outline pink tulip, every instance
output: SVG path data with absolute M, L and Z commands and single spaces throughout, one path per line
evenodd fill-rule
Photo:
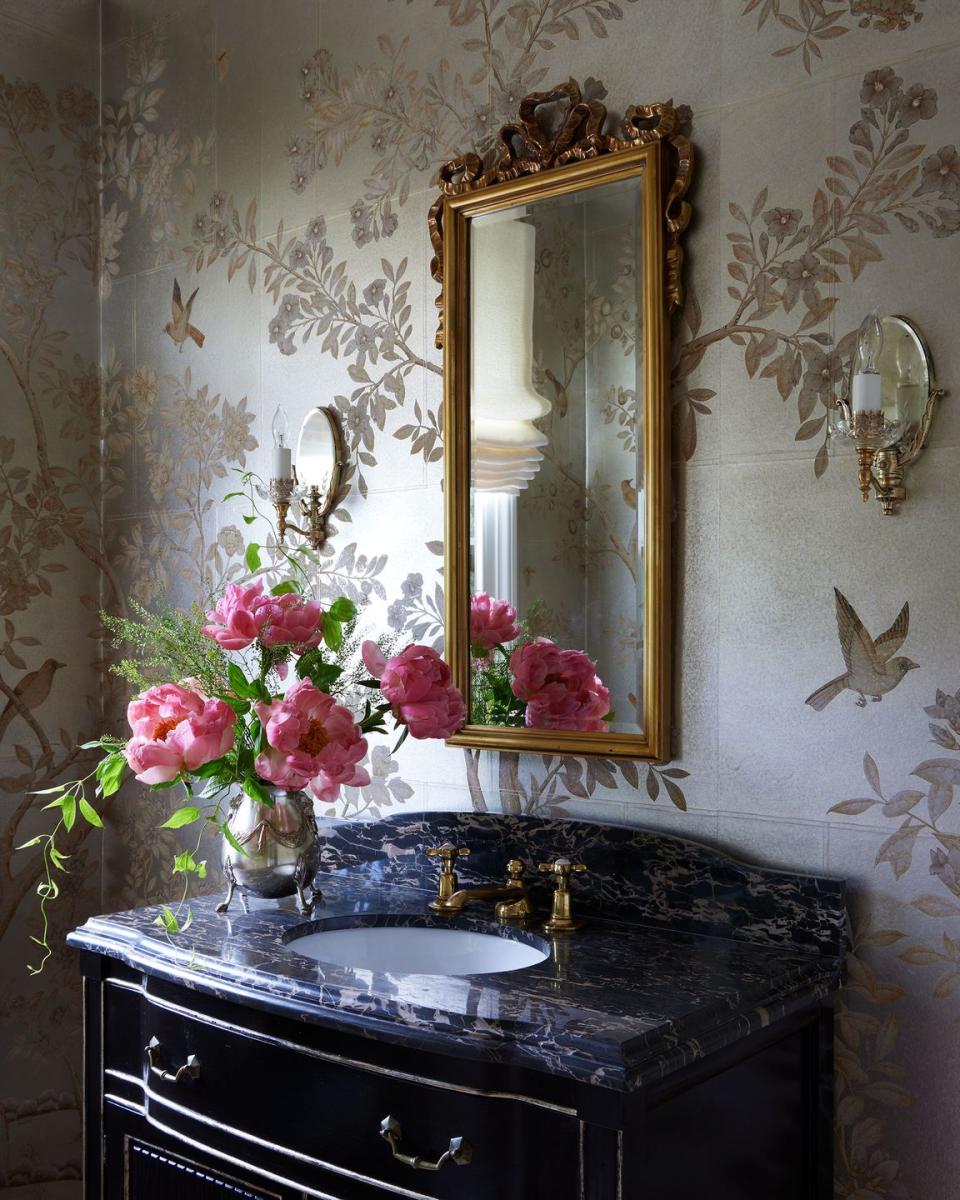
M 315 795 L 326 802 L 335 798 L 341 786 L 363 786 L 369 782 L 369 774 L 358 765 L 366 754 L 367 744 L 351 713 L 308 680 L 300 680 L 282 697 L 268 703 L 260 702 L 253 706 L 264 727 L 268 748 L 258 755 L 254 765 L 259 776 L 275 785 L 290 789 L 303 788 L 309 783 Z
M 230 706 L 220 699 L 209 699 L 175 683 L 154 686 L 128 704 L 128 721 L 134 735 L 127 744 L 124 753 L 138 780 L 147 784 L 165 783 L 223 756 L 233 747 L 236 717 Z
M 585 652 L 576 650 L 562 650 L 550 640 L 542 638 L 521 647 L 512 654 L 509 663 L 512 687 L 516 696 L 527 703 L 525 722 L 528 727 L 596 732 L 605 732 L 609 725 L 605 719 L 610 710 L 610 694 L 597 675 L 596 665 Z
M 448 737 L 463 725 L 467 712 L 462 695 L 452 683 L 449 667 L 432 648 L 413 644 L 386 662 L 380 676 L 382 694 L 391 705 L 395 719 L 407 726 L 412 737 L 420 739 Z
M 505 601 L 492 598 L 486 592 L 472 595 L 470 613 L 470 641 L 475 653 L 485 656 L 493 647 L 513 641 L 521 635 L 515 608 Z
M 263 582 L 259 579 L 252 585 L 245 588 L 235 584 L 228 584 L 223 595 L 217 602 L 214 609 L 206 613 L 210 623 L 202 630 L 206 636 L 216 641 L 226 650 L 242 650 L 252 644 L 259 636 L 266 614 L 261 617 L 257 610 L 257 601 L 262 598 Z

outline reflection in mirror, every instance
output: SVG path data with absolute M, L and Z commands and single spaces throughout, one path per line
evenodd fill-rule
M 642 349 L 642 173 L 478 215 L 469 220 L 470 273 L 471 651 L 471 719 L 475 724 L 635 734 L 643 730 L 643 501 L 641 412 L 644 368 Z
M 316 486 L 322 498 L 329 494 L 339 459 L 338 436 L 330 415 L 325 408 L 317 407 L 306 415 L 300 431 L 296 457 L 297 476 L 301 485 Z

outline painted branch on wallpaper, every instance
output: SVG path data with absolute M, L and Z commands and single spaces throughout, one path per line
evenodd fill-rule
M 923 143 L 910 142 L 919 123 L 933 118 L 938 110 L 937 91 L 920 82 L 908 85 L 890 66 L 868 72 L 862 81 L 860 116 L 849 130 L 850 155 L 828 155 L 829 173 L 814 194 L 808 218 L 802 209 L 771 204 L 769 188 L 761 189 L 748 211 L 733 201 L 728 208 L 739 228 L 726 233 L 734 256 L 727 266 L 733 311 L 725 324 L 701 333 L 702 318 L 695 297 L 690 297 L 684 319 L 689 336 L 675 344 L 672 373 L 680 451 L 689 460 L 697 447 L 697 416 L 709 415 L 713 389 L 688 388 L 685 382 L 698 368 L 710 348 L 727 340 L 744 350 L 744 365 L 750 378 L 772 379 L 783 402 L 796 396 L 798 425 L 794 440 L 801 442 L 824 436 L 814 462 L 816 476 L 822 475 L 828 464 L 826 441 L 827 418 L 847 374 L 856 336 L 853 331 L 836 341 L 825 326 L 840 296 L 824 294 L 824 289 L 857 281 L 870 264 L 883 260 L 883 251 L 875 238 L 891 233 L 891 219 L 913 235 L 924 225 L 935 238 L 948 237 L 960 230 L 960 154 L 952 143 L 930 154 Z
M 924 15 L 922 6 L 925 0 L 836 0 L 828 9 L 826 0 L 747 0 L 741 15 L 756 14 L 758 33 L 770 21 L 786 30 L 787 44 L 773 51 L 773 57 L 784 58 L 799 52 L 807 75 L 812 73 L 815 59 L 822 59 L 829 44 L 854 29 L 854 25 L 843 23 L 848 19 L 855 21 L 860 30 L 872 29 L 880 33 L 905 32 L 918 23 Z

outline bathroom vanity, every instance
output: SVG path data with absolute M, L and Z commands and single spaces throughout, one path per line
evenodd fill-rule
M 842 979 L 843 884 L 836 880 L 749 867 L 705 846 L 646 830 L 475 813 L 404 815 L 373 823 L 335 823 L 325 827 L 323 902 L 305 919 L 289 901 L 218 916 L 215 897 L 196 901 L 191 929 L 171 943 L 148 908 L 93 919 L 69 937 L 81 953 L 86 1005 L 86 1197 L 191 1200 L 321 1197 L 325 1200 L 531 1200 L 814 1200 L 831 1196 L 832 996 Z M 495 915 L 495 898 L 471 901 L 455 912 L 432 912 L 440 868 L 424 851 L 448 843 L 471 851 L 456 862 L 457 889 L 505 889 L 508 860 L 520 860 L 533 917 Z M 571 887 L 575 932 L 544 932 L 554 881 L 536 869 L 561 857 L 584 865 Z

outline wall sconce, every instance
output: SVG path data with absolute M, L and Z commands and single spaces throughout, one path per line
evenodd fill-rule
M 907 496 L 903 481 L 905 468 L 919 456 L 928 433 L 937 399 L 946 393 L 935 385 L 932 357 L 920 329 L 904 316 L 882 316 L 875 309 L 861 323 L 851 364 L 849 383 L 844 386 L 830 429 L 831 442 L 856 446 L 861 499 L 867 501 L 873 488 L 886 516 L 894 513 Z
M 257 487 L 260 495 L 272 502 L 277 515 L 278 536 L 282 543 L 288 530 L 306 539 L 312 550 L 319 551 L 326 541 L 328 517 L 336 501 L 344 464 L 343 440 L 336 411 L 332 406 L 317 407 L 306 416 L 300 430 L 295 464 L 291 453 L 288 417 L 282 407 L 278 405 L 272 424 L 274 447 L 271 478 L 268 488 Z M 288 521 L 291 504 L 298 504 L 306 528 Z

